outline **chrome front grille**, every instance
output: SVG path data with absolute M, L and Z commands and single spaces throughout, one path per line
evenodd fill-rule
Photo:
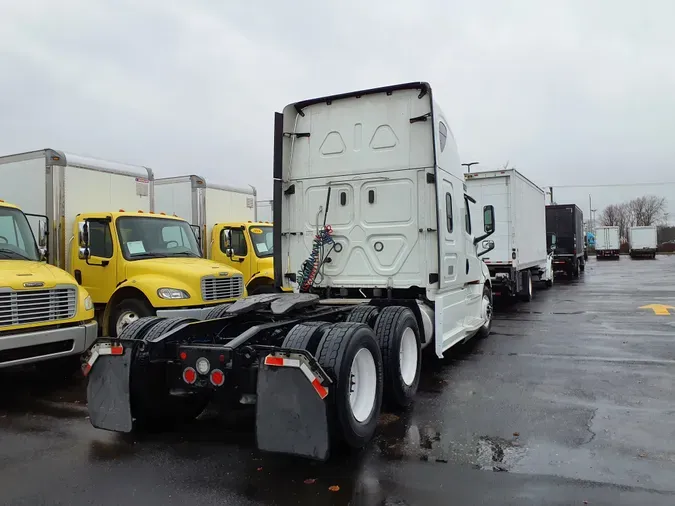
M 202 297 L 204 301 L 212 301 L 225 299 L 238 298 L 243 295 L 244 287 L 243 277 L 240 274 L 235 276 L 218 278 L 214 277 L 204 277 L 201 281 L 201 287 Z
M 63 320 L 71 318 L 75 316 L 77 304 L 77 287 L 57 287 L 52 289 L 30 290 L 14 290 L 0 287 L 0 327 Z

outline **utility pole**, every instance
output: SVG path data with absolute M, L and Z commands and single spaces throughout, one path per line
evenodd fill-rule
M 480 163 L 481 162 L 475 161 L 474 162 L 464 163 L 460 164 L 467 167 L 467 173 L 471 172 L 470 171 L 470 167 L 473 165 L 476 165 Z
M 594 229 L 593 226 L 593 220 L 592 201 L 591 195 L 589 192 L 589 224 L 590 230 L 592 233 Z

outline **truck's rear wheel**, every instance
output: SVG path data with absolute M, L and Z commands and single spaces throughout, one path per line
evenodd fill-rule
M 154 315 L 154 310 L 146 301 L 136 298 L 131 298 L 120 301 L 112 310 L 109 327 L 109 335 L 112 337 L 120 336 L 126 327 L 142 318 Z
M 173 396 L 169 394 L 169 386 L 167 382 L 167 364 L 163 362 L 157 363 L 150 363 L 142 351 L 137 348 L 132 364 L 130 387 L 131 410 L 136 427 L 147 430 L 160 430 L 178 423 L 184 423 L 194 420 L 204 410 L 210 399 L 208 393 L 203 391 L 183 396 Z M 152 326 L 143 332 L 138 338 L 144 341 L 150 341 L 184 324 L 189 323 L 196 320 L 187 318 L 152 318 L 155 322 Z
M 355 307 L 348 315 L 346 320 L 347 322 L 362 323 L 367 324 L 373 329 L 380 311 L 378 307 L 365 304 L 360 304 Z
M 579 270 L 583 272 L 584 270 L 585 272 L 585 261 L 580 261 L 579 264 Z
M 522 287 L 520 297 L 522 301 L 529 302 L 533 299 L 533 286 L 531 272 L 526 270 L 521 273 L 522 278 L 521 279 L 522 283 Z
M 384 397 L 387 404 L 399 408 L 408 406 L 416 393 L 419 384 L 421 367 L 421 344 L 419 328 L 414 313 L 409 308 L 401 306 L 390 306 L 382 309 L 378 317 L 374 328 L 382 354 L 384 377 Z
M 374 434 L 381 409 L 383 385 L 382 380 L 382 357 L 372 329 L 366 325 L 346 322 L 332 325 L 322 339 L 317 350 L 317 358 L 319 363 L 334 381 L 329 399 L 329 421 L 333 438 L 343 442 L 353 448 L 362 448 L 371 440 Z
M 486 321 L 475 336 L 479 338 L 483 339 L 488 337 L 491 331 L 493 316 L 493 297 L 491 289 L 487 286 L 484 286 L 483 291 L 481 312 Z
M 308 322 L 295 325 L 287 335 L 282 344 L 283 348 L 306 350 L 313 354 L 316 354 L 317 349 L 322 338 L 330 327 L 330 324 L 326 322 Z

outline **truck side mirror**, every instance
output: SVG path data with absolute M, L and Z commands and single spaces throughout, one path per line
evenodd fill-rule
M 48 260 L 48 250 L 47 227 L 45 221 L 38 221 L 38 249 L 40 254 L 40 258 L 43 262 Z
M 231 229 L 227 229 L 224 231 L 226 244 L 225 252 L 227 257 L 231 259 L 232 259 L 234 254 L 232 246 L 232 233 Z
M 482 252 L 477 253 L 477 257 L 483 256 L 484 255 L 495 248 L 495 246 L 494 241 L 490 240 L 486 240 L 482 241 L 481 246 L 484 248 Z
M 484 206 L 483 212 L 484 214 L 483 218 L 484 224 L 484 230 L 486 234 L 490 234 L 494 232 L 495 228 L 495 223 L 494 208 L 492 205 Z
M 90 257 L 89 240 L 89 227 L 88 222 L 84 221 L 78 223 L 79 231 L 79 253 L 78 255 L 80 259 L 87 259 Z

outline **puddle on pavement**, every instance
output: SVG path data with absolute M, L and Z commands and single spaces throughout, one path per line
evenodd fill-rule
M 448 463 L 469 464 L 478 469 L 503 472 L 512 470 L 526 455 L 527 450 L 517 436 L 510 440 L 497 437 L 485 436 L 474 436 L 465 441 L 444 441 L 441 431 L 430 426 L 419 426 L 413 423 L 407 423 L 403 417 L 380 427 L 380 431 L 375 443 L 382 457 L 388 460 L 401 460 L 414 459 L 427 462 L 444 464 Z

